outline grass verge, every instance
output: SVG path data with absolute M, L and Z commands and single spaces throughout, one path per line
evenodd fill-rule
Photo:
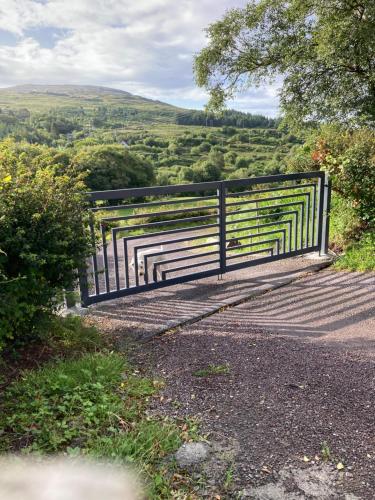
M 360 241 L 350 244 L 346 249 L 345 254 L 338 259 L 334 265 L 334 268 L 338 270 L 357 271 L 362 272 L 375 271 L 375 232 L 371 232 L 363 235 Z
M 86 348 L 91 349 L 92 345 L 83 347 L 80 338 L 79 328 L 80 320 L 61 320 L 64 342 L 73 342 L 68 333 L 68 324 L 74 326 L 72 335 L 76 349 L 80 343 L 81 354 L 73 358 L 50 361 L 40 367 L 23 371 L 18 377 L 5 388 L 0 400 L 0 429 L 1 437 L 0 452 L 5 453 L 17 453 L 45 455 L 62 454 L 74 457 L 80 456 L 124 464 L 131 464 L 145 479 L 148 498 L 185 498 L 191 487 L 189 478 L 176 474 L 174 462 L 168 458 L 181 444 L 183 440 L 190 439 L 189 424 L 184 421 L 176 421 L 149 415 L 148 410 L 150 398 L 156 397 L 162 385 L 161 381 L 142 376 L 135 371 L 123 355 L 104 349 L 100 352 L 83 352 Z M 52 337 L 56 343 L 59 336 L 55 330 Z M 81 335 L 87 327 L 82 325 Z

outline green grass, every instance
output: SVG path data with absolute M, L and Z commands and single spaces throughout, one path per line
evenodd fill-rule
M 350 200 L 345 200 L 335 192 L 332 192 L 330 219 L 330 241 L 333 250 L 339 253 L 347 246 L 350 241 L 359 231 L 360 222 Z
M 146 484 L 148 498 L 162 499 L 183 497 L 190 487 L 190 478 L 186 477 L 177 484 L 175 478 L 176 467 L 173 461 L 165 459 L 181 446 L 182 441 L 197 438 L 197 423 L 185 421 L 176 421 L 147 414 L 150 398 L 155 397 L 163 385 L 162 381 L 143 376 L 136 372 L 123 354 L 112 352 L 102 347 L 100 352 L 84 352 L 99 347 L 100 343 L 95 337 L 93 328 L 84 326 L 79 319 L 62 320 L 59 332 L 56 326 L 60 321 L 55 319 L 52 337 L 59 347 L 57 352 L 61 352 L 61 339 L 68 343 L 68 353 L 75 344 L 75 358 L 63 359 L 48 362 L 39 368 L 24 371 L 5 389 L 0 401 L 0 452 L 44 455 L 63 454 L 73 457 L 95 458 L 100 461 L 110 461 L 125 465 L 130 464 L 141 474 Z M 90 341 L 79 340 L 87 332 Z M 69 329 L 73 330 L 72 335 L 68 334 Z
M 321 445 L 321 451 L 322 459 L 325 461 L 329 461 L 331 458 L 331 451 L 329 446 L 327 442 L 325 441 L 323 441 Z
M 222 364 L 220 365 L 210 365 L 207 367 L 193 372 L 193 375 L 197 377 L 207 377 L 215 375 L 225 375 L 229 373 L 230 372 L 230 368 L 228 364 Z
M 339 256 L 333 267 L 335 270 L 364 272 L 369 271 L 375 271 L 375 231 L 369 231 L 365 233 L 359 238 L 363 230 L 363 224 L 356 213 L 350 200 L 346 200 L 333 191 L 332 196 L 330 223 L 330 248 Z
M 360 241 L 352 243 L 347 247 L 344 254 L 338 259 L 334 265 L 334 269 L 340 270 L 365 272 L 368 271 L 375 271 L 375 232 L 371 232 L 363 235 Z
M 230 490 L 233 484 L 234 480 L 234 466 L 232 463 L 228 468 L 225 473 L 225 477 L 223 486 L 225 491 Z
M 44 345 L 49 347 L 54 352 L 56 356 L 63 357 L 73 357 L 78 356 L 84 353 L 97 351 L 106 347 L 107 343 L 104 337 L 100 334 L 96 328 L 87 324 L 83 323 L 79 317 L 69 316 L 64 318 L 55 316 L 47 318 L 47 323 L 41 329 L 40 338 Z

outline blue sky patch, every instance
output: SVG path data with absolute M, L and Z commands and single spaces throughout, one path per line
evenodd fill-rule
M 32 38 L 38 42 L 42 48 L 48 48 L 50 49 L 54 47 L 60 38 L 66 37 L 68 33 L 68 30 L 54 27 L 37 27 L 25 30 L 24 36 Z
M 2 29 L 0 29 L 0 45 L 15 46 L 19 40 L 19 37 L 13 33 Z

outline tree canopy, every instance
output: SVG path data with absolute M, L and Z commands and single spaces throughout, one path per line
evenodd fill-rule
M 154 178 L 154 173 L 152 165 L 142 157 L 130 152 L 121 145 L 112 144 L 108 145 L 102 145 L 88 146 L 80 149 L 72 159 L 72 164 L 82 171 L 87 172 L 86 181 L 87 186 L 93 190 L 98 190 L 119 189 L 127 187 L 138 187 L 152 185 Z
M 242 89 L 283 78 L 280 94 L 281 107 L 288 122 L 298 124 L 312 120 L 363 123 L 373 126 L 375 122 L 375 0 L 252 0 L 245 8 L 231 10 L 220 20 L 212 24 L 207 30 L 209 43 L 195 58 L 195 72 L 198 85 L 205 87 L 210 93 L 211 98 L 208 108 L 221 109 L 226 100 Z

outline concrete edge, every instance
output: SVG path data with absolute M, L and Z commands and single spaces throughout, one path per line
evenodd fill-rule
M 213 306 L 203 307 L 201 313 L 181 317 L 179 320 L 170 320 L 162 327 L 139 339 L 138 342 L 143 343 L 149 342 L 156 337 L 159 337 L 165 334 L 170 333 L 179 328 L 193 324 L 214 314 L 249 301 L 276 289 L 281 288 L 306 276 L 320 271 L 333 263 L 332 258 L 312 265 L 302 271 L 291 273 L 290 277 L 284 279 L 274 283 L 265 284 L 250 293 L 240 295 L 234 298 L 228 299 L 218 302 Z

